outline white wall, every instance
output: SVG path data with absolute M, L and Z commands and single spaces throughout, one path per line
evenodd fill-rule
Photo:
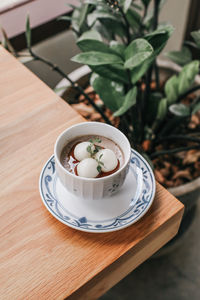
M 185 28 L 187 20 L 188 13 L 189 7 L 191 1 L 189 0 L 166 0 L 166 1 L 165 5 L 164 5 L 160 15 L 160 21 L 166 21 L 173 25 L 175 29 L 173 34 L 168 43 L 164 51 L 177 50 L 180 48 L 183 40 L 183 36 L 185 32 Z

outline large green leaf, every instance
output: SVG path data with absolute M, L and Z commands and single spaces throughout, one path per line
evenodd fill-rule
M 87 17 L 89 10 L 89 5 L 87 4 L 83 4 L 80 6 L 74 7 L 73 5 L 67 4 L 67 5 L 72 7 L 73 9 L 72 17 L 71 22 L 73 28 L 79 36 L 82 32 L 89 30 L 87 29 L 89 29 L 87 25 Z
M 81 28 L 84 23 L 86 19 L 89 5 L 87 4 L 82 4 L 81 7 L 81 9 L 78 22 L 79 26 L 79 30 Z
M 113 112 L 119 109 L 121 106 L 124 100 L 123 89 L 123 85 L 119 86 L 121 85 L 114 83 L 108 79 L 101 77 L 95 74 L 93 74 L 91 80 L 91 84 L 102 100 L 106 106 L 107 107 Z
M 177 76 L 175 75 L 174 75 L 168 79 L 165 85 L 165 92 L 167 99 L 168 105 L 173 103 L 176 102 L 178 95 L 178 89 L 179 81 Z
M 118 65 L 113 64 L 111 65 L 104 65 L 92 66 L 90 65 L 91 70 L 96 73 L 103 77 L 107 78 L 113 81 L 115 81 L 121 83 L 129 83 L 129 79 L 127 71 L 121 65 L 117 64 Z
M 78 39 L 77 44 L 79 47 L 83 52 L 92 51 L 96 51 L 104 53 L 108 53 L 116 55 L 118 55 L 118 53 L 113 50 L 107 45 L 100 41 L 92 39 L 85 39 L 83 40 L 79 40 Z
M 170 112 L 171 112 L 175 115 L 181 117 L 186 117 L 190 115 L 190 111 L 189 107 L 181 103 L 177 104 L 173 104 L 169 106 L 169 108 Z
M 91 51 L 87 52 L 81 53 L 71 58 L 71 60 L 75 62 L 89 65 L 93 66 L 111 64 L 121 64 L 123 63 L 122 59 L 118 56 L 113 54 L 108 53 L 104 53 L 96 51 Z
M 173 26 L 166 24 L 168 25 L 160 25 L 158 29 L 148 34 L 144 37 L 152 46 L 154 50 L 154 54 L 157 56 L 162 51 L 166 44 L 174 29 Z
M 158 109 L 158 105 L 163 96 L 161 93 L 155 92 L 154 93 L 150 93 L 147 103 L 146 114 L 145 112 L 144 118 L 150 126 L 155 119 L 157 114 Z
M 141 18 L 140 14 L 135 11 L 136 10 L 130 9 L 129 9 L 126 14 L 126 17 L 130 26 L 132 27 L 133 31 L 134 31 L 140 28 L 141 22 Z
M 124 67 L 130 69 L 131 69 L 139 65 L 147 59 L 153 53 L 153 49 L 152 46 L 144 39 L 140 38 L 132 41 L 130 45 L 126 48 L 125 53 L 125 59 L 126 59 Z
M 188 47 L 185 47 L 185 46 L 180 50 L 182 51 L 171 51 L 166 53 L 165 55 L 174 62 L 181 66 L 183 66 L 188 63 L 192 60 L 192 56 L 191 52 Z
M 96 11 L 95 9 L 95 11 L 89 14 L 88 13 L 87 20 L 88 24 L 91 28 L 93 26 L 97 19 L 111 19 L 117 21 L 118 19 L 112 14 L 108 12 L 100 11 Z
M 144 75 L 151 65 L 155 59 L 156 57 L 162 50 L 166 44 L 166 43 L 173 31 L 173 27 L 169 25 L 161 26 L 160 27 L 160 28 L 145 36 L 145 39 L 150 43 L 154 50 L 154 51 L 150 57 L 146 59 L 143 63 L 131 70 L 131 82 L 134 84 Z
M 120 116 L 124 114 L 129 108 L 136 104 L 137 91 L 137 87 L 132 88 L 127 94 L 126 93 L 125 100 L 123 102 L 121 107 L 116 111 L 115 110 L 114 116 Z
M 131 80 L 132 84 L 135 84 L 147 71 L 153 62 L 155 58 L 154 55 L 152 55 L 141 64 L 133 69 L 132 69 L 130 73 L 131 73 Z
M 111 41 L 109 40 L 113 39 L 111 32 L 107 29 L 109 28 L 103 24 L 103 23 L 108 20 L 104 19 L 100 19 L 102 20 L 97 20 L 92 28 L 98 32 L 99 32 L 99 33 L 103 38 L 105 40 Z
M 200 30 L 195 31 L 191 32 L 191 34 L 198 48 L 200 48 Z
M 123 60 L 125 55 L 124 55 L 126 47 L 124 44 L 120 44 L 120 43 L 114 40 L 113 39 L 110 43 L 110 48 L 119 54 L 122 58 Z
M 145 61 L 152 53 L 153 52 L 148 51 L 144 51 L 143 53 L 141 50 L 141 52 L 134 55 L 125 62 L 124 67 L 128 69 L 134 69 L 132 68 L 136 67 Z
M 71 23 L 74 30 L 79 33 L 80 31 L 80 26 L 79 22 L 80 14 L 80 10 L 78 6 L 77 8 L 76 8 L 73 10 Z
M 89 30 L 85 32 L 79 37 L 80 38 L 76 41 L 79 42 L 83 40 L 87 40 L 89 39 L 91 40 L 95 40 L 102 41 L 102 38 L 98 31 L 94 30 Z
M 168 32 L 168 25 L 169 27 L 168 23 L 167 25 L 164 26 L 163 24 L 161 27 L 161 25 L 155 30 L 151 32 L 146 34 L 144 37 L 145 39 L 150 40 L 151 38 L 161 34 L 164 34 Z
M 179 83 L 178 90 L 179 94 L 182 94 L 186 92 L 190 87 L 193 83 L 196 75 L 198 74 L 199 70 L 199 61 L 195 60 L 185 66 L 183 68 L 179 75 Z
M 193 61 L 185 66 L 181 71 L 178 76 L 174 75 L 168 79 L 165 85 L 165 93 L 167 98 L 168 104 L 168 105 L 171 104 L 175 103 L 179 95 L 180 95 L 187 91 L 193 83 L 196 75 L 198 74 L 199 65 L 199 61 Z
M 126 35 L 126 29 L 123 23 L 118 20 L 106 19 L 100 19 L 101 27 L 103 24 L 104 29 L 107 33 L 107 36 L 109 36 L 109 40 L 113 39 L 116 36 L 120 36 L 118 37 L 124 38 Z

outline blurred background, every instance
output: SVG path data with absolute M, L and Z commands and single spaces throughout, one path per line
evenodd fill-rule
M 199 208 L 195 208 L 191 213 L 191 218 L 188 222 L 186 231 L 175 244 L 171 244 L 160 251 L 154 256 L 139 267 L 104 295 L 100 299 L 105 300 L 115 299 L 124 300 L 132 299 L 143 300 L 147 298 L 154 300 L 185 300 L 192 299 L 196 300 L 200 299 L 200 246 L 199 231 L 200 227 Z M 72 9 L 65 4 L 69 3 L 76 5 L 78 1 L 56 0 L 0 0 L 0 23 L 6 32 L 16 50 L 21 51 L 25 51 L 26 47 L 25 37 L 24 33 L 27 13 L 30 16 L 32 31 L 33 48 L 36 53 L 47 58 L 62 68 L 64 72 L 69 73 L 80 66 L 69 59 L 79 52 L 68 22 L 58 21 L 57 18 L 62 15 L 69 15 Z M 164 52 L 172 50 L 179 50 L 184 39 L 190 40 L 189 32 L 200 28 L 200 18 L 197 17 L 200 10 L 200 1 L 196 0 L 167 0 L 161 13 L 160 20 L 169 22 L 174 26 L 175 30 L 172 37 L 161 55 L 164 57 Z M 52 71 L 45 65 L 38 61 L 26 63 L 26 66 L 31 70 L 48 85 L 53 89 L 61 79 L 59 75 Z

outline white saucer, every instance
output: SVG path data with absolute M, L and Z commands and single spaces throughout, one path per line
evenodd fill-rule
M 55 166 L 54 155 L 49 159 L 45 165 L 41 173 L 39 183 L 40 193 L 44 204 L 51 214 L 61 222 L 71 227 L 82 231 L 100 233 L 109 232 L 119 230 L 131 225 L 139 220 L 149 209 L 153 201 L 155 193 L 155 181 L 153 173 L 148 163 L 139 153 L 132 149 L 132 153 L 129 172 L 128 173 L 124 184 L 119 192 L 110 197 L 91 201 L 78 198 L 66 190 L 60 181 L 55 170 Z

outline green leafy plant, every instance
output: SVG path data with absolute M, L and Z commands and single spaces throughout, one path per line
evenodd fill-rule
M 180 101 L 191 93 L 200 88 L 194 85 L 195 76 L 199 73 L 199 60 L 192 60 L 192 55 L 188 46 L 184 45 L 181 51 L 170 51 L 166 56 L 183 67 L 180 73 L 171 77 L 165 82 L 164 86 L 160 88 L 159 72 L 156 59 L 164 48 L 173 31 L 173 27 L 168 24 L 158 24 L 158 15 L 165 1 L 158 0 L 150 1 L 141 0 L 139 4 L 128 0 L 118 1 L 86 0 L 83 4 L 76 8 L 71 17 L 71 24 L 77 38 L 77 44 L 82 52 L 71 59 L 76 62 L 88 65 L 92 72 L 90 83 L 105 105 L 112 111 L 114 116 L 120 117 L 120 128 L 129 138 L 132 144 L 141 150 L 140 145 L 145 145 L 144 141 L 148 141 L 150 146 L 145 149 L 150 157 L 155 158 L 154 146 L 161 137 L 178 132 L 178 128 L 175 123 L 181 126 L 183 122 L 188 122 L 192 114 L 199 110 L 199 97 L 187 106 Z M 191 32 L 194 41 L 193 46 L 200 49 L 200 31 Z M 151 88 L 153 74 L 156 80 L 156 89 Z M 153 7 L 149 8 L 152 1 Z M 186 134 L 183 139 L 187 140 Z

